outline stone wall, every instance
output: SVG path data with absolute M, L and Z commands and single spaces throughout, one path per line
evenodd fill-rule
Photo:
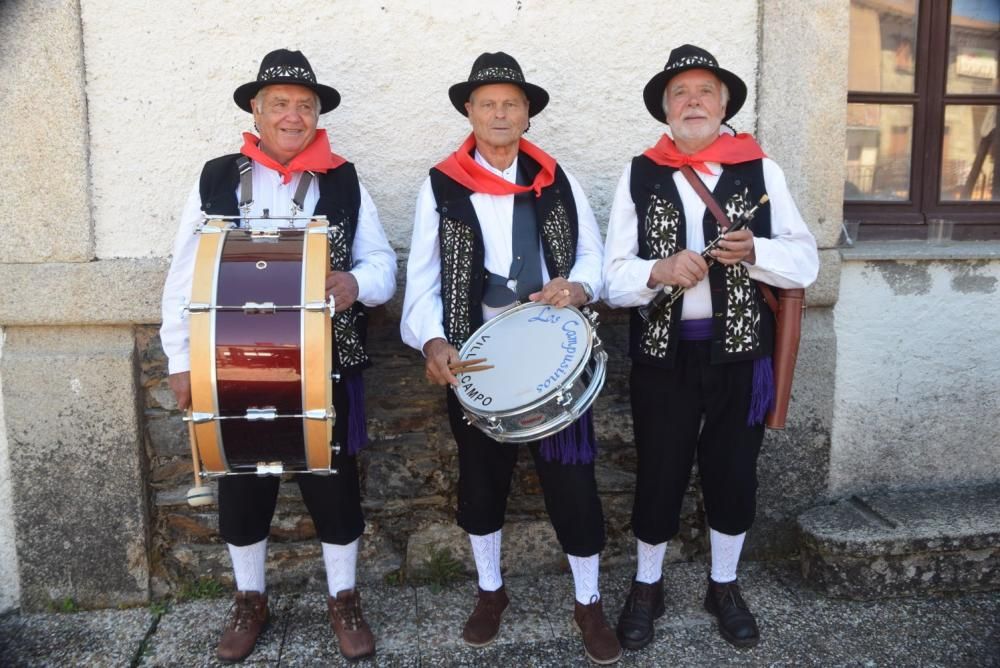
M 447 548 L 472 573 L 474 568 L 465 534 L 455 525 L 457 457 L 445 411 L 444 390 L 426 383 L 421 356 L 398 341 L 398 311 L 374 310 L 368 338 L 374 367 L 366 372 L 368 427 L 372 443 L 360 456 L 363 502 L 367 525 L 359 566 L 359 578 L 369 581 L 390 577 L 418 578 L 431 551 Z M 137 328 L 151 495 L 153 538 L 153 591 L 162 594 L 198 577 L 231 578 L 228 556 L 216 535 L 216 508 L 192 509 L 183 496 L 192 483 L 188 435 L 165 382 L 165 360 L 154 327 Z M 595 408 L 595 426 L 600 444 L 596 476 L 606 516 L 608 546 L 603 558 L 608 563 L 622 563 L 632 558 L 633 544 L 630 521 L 635 462 L 628 403 L 625 349 L 627 324 L 623 314 L 602 310 L 601 336 L 609 353 L 609 377 Z M 504 568 L 506 573 L 557 572 L 568 567 L 546 517 L 541 490 L 530 456 L 523 447 L 510 494 L 505 532 Z M 319 546 L 294 482 L 284 482 L 272 531 L 268 579 L 279 587 L 323 577 Z M 702 557 L 705 551 L 703 520 L 697 486 L 693 483 L 685 505 L 682 531 L 667 555 L 673 561 Z
M 14 518 L 12 513 L 0 513 L 0 584 L 0 612 L 17 606 L 20 596 L 20 583 L 15 538 Z M 11 508 L 13 504 L 13 492 L 11 483 L 9 449 L 6 431 L 4 428 L 0 433 L 0 508 Z M 2 375 L 0 378 L 0 425 L 5 425 L 4 412 Z M 0 358 L 2 358 L 5 333 L 0 327 Z
M 996 244 L 937 246 L 921 244 L 861 244 L 844 252 L 841 297 L 834 312 L 839 350 L 836 372 L 836 398 L 830 455 L 830 487 L 837 497 L 862 491 L 931 488 L 992 483 L 1000 479 L 1000 356 L 992 353 L 992 342 L 1000 338 L 1000 251 Z
M 214 514 L 192 512 L 182 500 L 191 470 L 186 437 L 164 382 L 164 360 L 155 334 L 160 293 L 178 213 L 203 161 L 237 146 L 250 118 L 231 103 L 232 88 L 254 77 L 260 55 L 280 46 L 306 51 L 322 81 L 331 81 L 345 97 L 341 107 L 321 119 L 337 150 L 353 160 L 377 203 L 388 237 L 405 262 L 415 193 L 429 166 L 457 145 L 469 128 L 446 99 L 447 86 L 466 78 L 471 61 L 482 51 L 504 49 L 519 58 L 529 79 L 547 87 L 553 100 L 529 134 L 581 180 L 603 229 L 621 167 L 663 131 L 641 105 L 641 88 L 678 43 L 697 42 L 747 80 L 750 96 L 733 123 L 742 130 L 758 131 L 765 149 L 785 167 L 806 219 L 824 250 L 820 283 L 812 290 L 789 430 L 769 435 L 762 458 L 761 515 L 747 549 L 751 556 L 786 555 L 792 548 L 790 517 L 826 494 L 835 343 L 829 321 L 839 282 L 839 257 L 832 248 L 839 219 L 839 174 L 846 44 L 842 5 L 830 2 L 673 0 L 651 2 L 557 3 L 524 0 L 472 5 L 458 0 L 318 4 L 290 30 L 288 17 L 301 15 L 300 4 L 285 0 L 259 5 L 232 2 L 122 3 L 105 0 L 11 0 L 0 4 L 0 59 L 11 67 L 0 101 L 16 114 L 0 141 L 4 154 L 22 157 L 1 163 L 0 325 L 8 337 L 0 362 L 0 502 L 8 493 L 13 509 L 0 524 L 0 544 L 17 546 L 17 552 L 0 550 L 0 607 L 43 607 L 64 596 L 85 605 L 137 603 L 199 575 L 229 577 L 225 554 L 214 538 Z M 431 547 L 449 545 L 464 559 L 465 541 L 453 525 L 455 462 L 440 392 L 425 385 L 418 355 L 397 341 L 401 292 L 385 311 L 375 312 L 372 330 L 376 366 L 369 381 L 371 448 L 361 459 L 369 528 L 361 576 L 371 580 L 401 569 L 413 575 Z M 602 334 L 612 352 L 609 384 L 598 401 L 599 481 L 608 520 L 610 562 L 632 558 L 629 515 L 634 468 L 625 379 L 623 315 L 605 313 Z M 505 555 L 507 571 L 564 567 L 543 513 L 538 483 L 525 456 L 514 486 Z M 321 561 L 293 484 L 284 487 L 269 568 L 287 581 L 315 577 Z M 49 495 L 78 512 L 79 527 L 113 538 L 99 578 L 66 567 L 33 532 L 56 531 L 78 550 L 57 556 L 85 564 L 102 546 L 33 504 Z M 699 558 L 704 552 L 700 505 L 693 485 L 684 513 L 684 529 L 669 558 Z M 68 486 L 31 452 L 78 453 L 64 463 L 82 482 Z M 114 463 L 126 495 L 94 472 L 93 453 Z M 60 174 L 45 208 L 31 195 Z M 76 390 L 116 399 L 107 406 Z M 73 433 L 87 433 L 87 443 L 72 441 Z

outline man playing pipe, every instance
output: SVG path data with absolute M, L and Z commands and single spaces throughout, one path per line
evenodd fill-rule
M 764 418 L 773 398 L 770 361 L 774 337 L 774 316 L 758 290 L 758 282 L 784 288 L 805 288 L 815 280 L 818 269 L 816 243 L 795 206 L 780 168 L 765 155 L 750 135 L 733 133 L 724 123 L 741 109 L 748 90 L 739 76 L 719 67 L 713 55 L 697 46 L 684 45 L 671 51 L 667 65 L 644 86 L 644 103 L 652 116 L 669 127 L 660 141 L 625 167 L 613 202 L 605 250 L 605 300 L 614 307 L 632 307 L 629 348 L 631 360 L 630 393 L 638 462 L 632 526 L 637 542 L 637 571 L 616 628 L 623 646 L 637 650 L 653 640 L 653 621 L 664 613 L 662 567 L 668 540 L 678 533 L 681 506 L 696 455 L 711 543 L 711 567 L 704 607 L 717 618 L 720 634 L 735 646 L 748 647 L 758 643 L 758 626 L 739 590 L 736 573 L 743 542 L 756 514 L 757 460 L 764 433 Z M 758 210 L 749 228 L 727 233 L 706 259 L 700 252 L 724 230 L 689 180 L 700 179 L 732 222 L 769 195 L 770 201 Z M 643 318 L 638 312 L 663 290 L 686 290 L 676 302 Z

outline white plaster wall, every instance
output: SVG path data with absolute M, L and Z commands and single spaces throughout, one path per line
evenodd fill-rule
M 2 378 L 0 376 L 0 509 L 5 509 L 0 514 L 0 614 L 18 606 L 20 591 L 13 514 L 8 510 L 13 507 L 10 471 L 10 462 L 4 413 Z M 0 359 L 2 359 L 5 330 L 0 327 Z
M 494 2 L 393 0 L 317 2 L 226 0 L 157 3 L 115 0 L 82 0 L 97 257 L 168 256 L 178 213 L 205 160 L 239 149 L 241 131 L 250 129 L 250 116 L 237 108 L 230 97 L 237 86 L 255 78 L 261 56 L 279 46 L 304 50 L 322 82 L 335 86 L 343 96 L 341 107 L 320 118 L 337 152 L 355 162 L 378 207 L 392 244 L 400 249 L 408 248 L 415 196 L 428 168 L 456 147 L 469 131 L 467 121 L 450 106 L 446 88 L 467 78 L 473 59 L 483 51 L 505 50 L 519 59 L 528 80 L 546 88 L 553 98 L 527 134 L 581 180 L 604 227 L 615 185 L 625 163 L 656 140 L 664 127 L 649 116 L 642 103 L 641 88 L 665 64 L 671 48 L 688 41 L 706 47 L 749 83 L 749 102 L 733 122 L 739 129 L 754 130 L 758 43 L 758 0 L 571 1 L 513 0 Z
M 840 295 L 834 313 L 838 349 L 830 469 L 830 489 L 835 497 L 865 489 L 931 488 L 941 486 L 994 482 L 1000 478 L 1000 356 L 994 352 L 1000 333 L 1000 261 L 929 262 L 843 262 Z

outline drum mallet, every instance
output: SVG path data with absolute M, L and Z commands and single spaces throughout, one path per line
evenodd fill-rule
M 199 507 L 213 504 L 215 501 L 213 491 L 211 487 L 203 485 L 201 479 L 201 474 L 200 459 L 197 444 L 194 422 L 190 408 L 185 419 L 187 423 L 192 455 L 194 482 L 194 486 L 187 491 L 186 496 L 188 504 L 193 507 Z

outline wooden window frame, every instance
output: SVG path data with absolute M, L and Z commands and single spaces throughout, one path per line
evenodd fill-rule
M 910 199 L 904 202 L 887 202 L 844 200 L 844 220 L 859 220 L 864 229 L 864 239 L 917 239 L 926 236 L 926 222 L 937 217 L 954 221 L 953 239 L 960 240 L 1000 239 L 1000 202 L 940 202 L 940 194 L 945 110 L 948 105 L 992 105 L 1000 107 L 1000 94 L 946 94 L 951 0 L 919 0 L 917 4 L 917 35 L 916 39 L 914 91 L 910 93 L 848 92 L 848 103 L 889 104 L 911 105 L 913 110 L 912 146 L 910 172 Z

